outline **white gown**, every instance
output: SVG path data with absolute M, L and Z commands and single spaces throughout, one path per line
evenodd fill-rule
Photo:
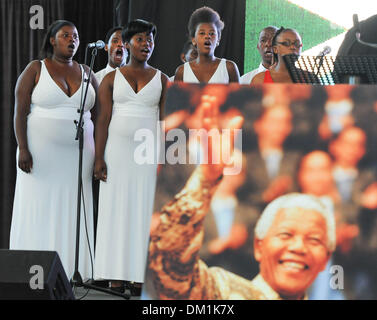
M 220 84 L 224 83 L 225 84 L 229 83 L 229 76 L 226 65 L 226 59 L 222 58 L 216 70 L 208 82 L 210 84 Z M 189 62 L 186 62 L 184 65 L 183 78 L 183 82 L 192 83 L 200 83 L 200 82 L 197 78 L 193 72 Z
M 152 215 L 156 183 L 157 165 L 156 157 L 149 163 L 139 164 L 135 161 L 134 154 L 144 141 L 136 141 L 135 134 L 139 129 L 153 133 L 154 139 L 148 147 L 149 151 L 157 155 L 156 140 L 157 124 L 159 117 L 159 103 L 162 89 L 161 78 L 161 72 L 157 71 L 152 80 L 136 94 L 121 72 L 117 69 L 114 77 L 113 96 L 113 111 L 108 131 L 108 137 L 104 155 L 107 166 L 107 182 L 100 182 L 96 249 L 95 262 L 95 279 L 111 279 L 143 282 L 148 249 L 150 221 Z
M 78 141 L 75 140 L 76 130 L 74 120 L 78 120 L 79 116 L 77 110 L 80 105 L 82 87 L 70 97 L 66 95 L 51 77 L 43 61 L 41 61 L 41 70 L 39 80 L 32 93 L 30 113 L 27 119 L 27 136 L 29 149 L 33 159 L 33 167 L 29 175 L 18 168 L 10 236 L 10 249 L 27 250 L 40 250 L 57 251 L 61 260 L 68 278 L 72 277 L 75 264 L 77 205 L 77 187 L 79 155 Z M 85 106 L 84 121 L 83 187 L 89 243 L 93 254 L 93 220 L 92 177 L 94 157 L 93 123 L 90 118 L 90 110 L 95 102 L 95 89 L 90 85 Z M 81 207 L 80 251 L 79 271 L 83 279 L 90 278 L 92 274 L 92 269 L 85 227 L 84 204 L 82 200 Z M 84 72 L 81 66 L 83 76 Z

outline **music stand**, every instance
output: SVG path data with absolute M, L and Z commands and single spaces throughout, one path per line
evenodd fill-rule
M 369 56 L 365 55 L 353 56 L 299 56 L 292 54 L 283 57 L 293 82 L 296 83 L 302 83 L 320 85 L 351 84 L 361 83 L 372 84 L 377 84 L 377 56 Z

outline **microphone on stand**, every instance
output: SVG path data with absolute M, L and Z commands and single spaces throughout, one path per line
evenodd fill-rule
M 327 46 L 325 46 L 321 52 L 320 50 L 320 53 L 316 56 L 319 57 L 323 57 L 331 52 L 331 47 Z
M 316 57 L 315 60 L 319 59 L 318 67 L 317 71 L 316 76 L 318 76 L 323 65 L 325 55 L 329 54 L 331 51 L 331 47 L 327 46 L 325 46 Z
M 93 42 L 88 44 L 87 47 L 89 48 L 93 48 L 102 49 L 106 46 L 105 45 L 104 41 L 100 40 L 96 41 L 98 42 Z

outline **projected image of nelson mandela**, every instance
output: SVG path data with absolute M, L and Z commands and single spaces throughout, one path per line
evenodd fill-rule
M 161 209 L 159 226 L 152 232 L 149 251 L 148 270 L 149 278 L 158 299 L 305 299 L 307 290 L 325 266 L 335 248 L 336 241 L 334 216 L 332 211 L 317 197 L 305 194 L 293 193 L 282 196 L 271 202 L 264 210 L 256 225 L 254 241 L 254 256 L 259 263 L 260 273 L 251 281 L 218 267 L 208 268 L 198 255 L 203 239 L 203 221 L 208 210 L 211 198 L 222 178 L 225 167 L 224 163 L 214 164 L 201 164 L 191 176 L 182 191 L 177 194 L 174 199 Z M 217 123 L 216 116 L 206 109 L 203 113 L 203 128 L 210 129 Z M 238 116 L 226 124 L 232 129 L 242 127 L 243 118 Z M 217 146 L 208 143 L 208 154 L 212 154 L 211 150 Z

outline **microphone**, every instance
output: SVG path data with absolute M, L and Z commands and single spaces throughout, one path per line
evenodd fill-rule
M 319 73 L 321 68 L 323 65 L 325 55 L 329 54 L 331 51 L 331 47 L 327 46 L 326 45 L 320 53 L 319 53 L 315 59 L 316 62 L 318 58 L 319 60 L 319 62 L 317 66 L 317 72 L 316 76 L 318 76 Z
M 96 41 L 98 42 L 93 42 L 88 44 L 87 47 L 89 48 L 93 48 L 102 49 L 106 46 L 105 45 L 104 41 L 100 40 Z
M 327 46 L 325 46 L 321 52 L 316 56 L 319 57 L 323 57 L 331 52 L 331 47 Z

